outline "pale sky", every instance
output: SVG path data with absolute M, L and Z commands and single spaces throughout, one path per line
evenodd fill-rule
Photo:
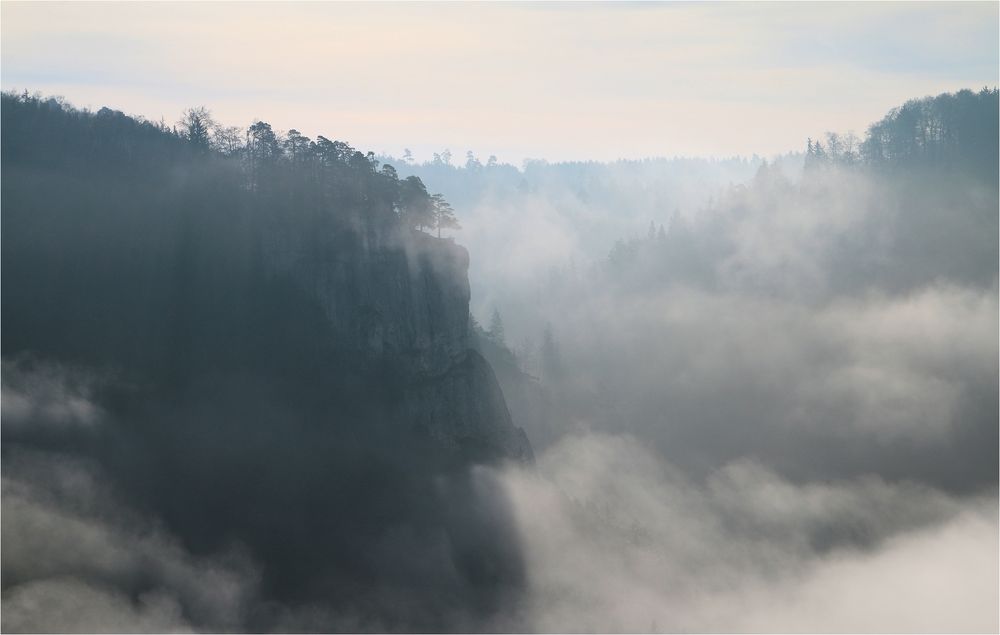
M 448 147 L 460 162 L 468 149 L 518 164 L 525 156 L 552 160 L 636 158 L 647 156 L 769 154 L 802 149 L 806 138 L 828 130 L 864 132 L 866 126 L 909 98 L 998 83 L 998 3 L 640 3 L 636 4 L 340 3 L 0 3 L 0 82 L 3 88 L 63 96 L 79 107 L 105 106 L 173 123 L 187 105 L 206 105 L 223 123 L 245 126 L 258 117 L 279 128 L 348 141 L 360 149 L 398 154 L 407 146 L 420 158 Z

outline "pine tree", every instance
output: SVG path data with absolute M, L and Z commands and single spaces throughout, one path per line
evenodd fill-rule
M 420 229 L 426 227 L 433 227 L 435 223 L 434 203 L 420 178 L 416 176 L 410 176 L 400 182 L 400 200 L 399 204 L 402 216 L 410 228 Z
M 460 229 L 461 227 L 450 204 L 445 200 L 442 194 L 438 193 L 431 197 L 433 208 L 433 214 L 434 226 L 437 230 L 437 237 L 440 238 L 442 229 Z
M 209 111 L 204 107 L 196 107 L 185 110 L 179 123 L 182 128 L 182 134 L 192 145 L 202 152 L 208 152 L 211 148 L 211 141 L 210 132 L 216 125 Z

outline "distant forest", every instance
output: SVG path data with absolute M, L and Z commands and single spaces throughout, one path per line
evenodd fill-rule
M 691 228 L 685 220 L 675 218 L 668 230 L 651 222 L 645 236 L 617 240 L 606 261 L 611 271 L 635 273 L 633 265 L 648 269 L 640 278 L 650 285 L 682 277 L 713 285 L 715 263 L 732 251 L 719 228 L 726 215 L 738 217 L 788 206 L 804 211 L 850 194 L 846 187 L 881 187 L 888 196 L 903 203 L 904 213 L 897 220 L 908 229 L 898 232 L 888 254 L 876 254 L 886 246 L 851 244 L 843 236 L 838 254 L 831 254 L 830 271 L 839 272 L 853 284 L 893 277 L 896 284 L 913 285 L 932 275 L 963 282 L 988 283 L 996 271 L 981 269 L 985 260 L 995 261 L 995 232 L 983 234 L 982 223 L 995 228 L 997 220 L 982 219 L 977 203 L 962 203 L 978 185 L 987 185 L 995 193 L 1000 165 L 998 154 L 998 90 L 985 88 L 977 93 L 969 90 L 910 100 L 870 126 L 863 141 L 851 133 L 826 133 L 824 141 L 808 139 L 801 182 L 793 183 L 764 161 L 749 184 L 729 187 L 703 220 L 701 229 Z M 892 177 L 870 182 L 842 180 L 849 177 Z M 871 205 L 860 198 L 855 205 Z M 932 180 L 937 187 L 925 187 Z
M 609 205 L 577 206 L 581 198 L 553 201 L 581 220 L 555 228 L 556 244 L 570 242 L 579 225 L 590 220 L 628 215 L 624 231 L 602 233 L 607 247 L 594 246 L 591 258 L 553 262 L 532 279 L 493 273 L 490 299 L 479 310 L 483 324 L 472 323 L 478 347 L 495 368 L 517 419 L 524 421 L 538 449 L 561 435 L 552 428 L 560 422 L 570 431 L 575 420 L 605 420 L 610 431 L 619 421 L 646 421 L 655 430 L 662 413 L 695 400 L 683 391 L 658 401 L 662 386 L 646 384 L 648 369 L 658 364 L 679 374 L 696 355 L 673 350 L 659 358 L 648 352 L 652 342 L 665 341 L 671 331 L 660 326 L 651 298 L 663 298 L 662 311 L 696 293 L 722 297 L 764 298 L 813 310 L 872 294 L 903 299 L 930 287 L 983 289 L 995 294 L 998 251 L 998 90 L 984 88 L 907 101 L 870 126 L 864 140 L 849 133 L 828 133 L 820 140 L 806 139 L 801 170 L 793 175 L 773 162 L 759 161 L 744 181 L 721 187 L 715 196 L 687 213 L 669 213 L 653 221 L 664 206 L 644 205 L 645 219 L 629 207 L 631 176 L 641 169 L 640 161 L 619 173 L 616 164 L 563 164 L 527 167 L 523 175 L 534 186 L 538 171 L 578 170 L 574 181 L 588 184 L 603 178 L 589 193 L 607 184 Z M 508 216 L 489 217 L 492 229 L 533 199 L 528 195 L 498 195 L 486 189 L 482 203 L 470 207 L 488 212 L 510 197 Z M 457 177 L 477 178 L 465 168 L 449 168 Z M 616 328 L 594 329 L 598 320 L 612 320 Z M 491 246 L 483 240 L 473 246 L 474 255 Z M 677 446 L 665 441 L 662 451 L 673 452 Z M 673 458 L 683 463 L 689 447 Z M 970 414 L 967 425 L 984 419 Z
M 828 163 L 844 165 L 903 166 L 948 166 L 952 169 L 970 169 L 986 174 L 996 165 L 998 125 L 995 116 L 998 100 L 998 89 L 985 87 L 978 92 L 967 89 L 909 101 L 889 111 L 883 119 L 870 125 L 863 139 L 852 132 L 828 132 L 823 139 L 806 138 L 805 159 L 812 166 Z M 506 171 L 513 177 L 539 170 L 554 169 L 567 173 L 578 179 L 595 178 L 602 169 L 612 165 L 636 167 L 685 160 L 695 163 L 760 163 L 761 157 L 720 159 L 645 158 L 608 163 L 596 161 L 573 161 L 552 163 L 542 160 L 526 159 L 522 170 L 500 162 L 493 154 L 484 162 L 471 151 L 467 151 L 463 162 L 453 163 L 453 153 L 447 149 L 433 153 L 431 161 L 417 163 L 408 149 L 401 158 L 383 157 L 388 160 L 440 170 L 465 171 L 467 176 L 485 171 Z
M 917 167 L 969 171 L 988 178 L 997 176 L 998 166 L 998 88 L 984 88 L 977 93 L 968 90 L 911 100 L 889 112 L 884 118 L 870 126 L 863 142 L 852 134 L 827 133 L 825 147 L 822 142 L 807 140 L 807 166 L 813 167 L 830 162 L 848 166 L 861 163 L 876 167 L 912 168 Z

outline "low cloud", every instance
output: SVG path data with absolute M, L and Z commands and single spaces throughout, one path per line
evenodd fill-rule
M 562 429 L 573 429 L 573 421 L 584 421 L 591 430 L 632 434 L 655 445 L 665 457 L 683 469 L 707 470 L 742 457 L 755 457 L 785 475 L 802 478 L 862 476 L 868 472 L 969 491 L 995 482 L 996 454 L 997 298 L 993 291 L 938 284 L 904 295 L 863 294 L 812 306 L 784 299 L 675 286 L 638 295 L 581 294 L 573 311 L 566 311 L 556 329 L 568 372 L 561 387 L 567 407 Z
M 3 425 L 8 428 L 40 427 L 61 429 L 70 428 L 88 428 L 96 424 L 103 414 L 100 408 L 93 400 L 94 391 L 102 383 L 93 374 L 73 367 L 52 363 L 41 363 L 26 358 L 13 361 L 4 360 L 2 368 L 3 394 Z
M 118 504 L 96 468 L 86 462 L 50 454 L 15 452 L 4 460 L 2 511 L 4 601 L 3 606 L 3 629 L 8 632 L 162 632 L 189 631 L 197 627 L 212 630 L 239 629 L 254 598 L 258 575 L 247 557 L 237 549 L 211 558 L 195 557 L 154 520 Z
M 586 434 L 565 439 L 540 457 L 537 472 L 514 470 L 503 475 L 521 528 L 529 569 L 530 623 L 539 630 L 592 632 L 697 631 L 962 631 L 997 629 L 997 528 L 995 499 L 957 498 L 914 483 L 890 484 L 876 477 L 797 486 L 758 464 L 747 462 L 728 464 L 703 481 L 692 480 L 629 437 Z

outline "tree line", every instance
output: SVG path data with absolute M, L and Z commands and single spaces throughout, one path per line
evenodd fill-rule
M 267 122 L 256 120 L 243 132 L 238 127 L 219 125 L 205 107 L 187 108 L 179 122 L 180 130 L 175 132 L 203 153 L 215 152 L 243 163 L 247 189 L 255 190 L 275 184 L 285 183 L 302 190 L 315 189 L 324 197 L 343 204 L 366 205 L 392 209 L 409 227 L 417 230 L 434 229 L 440 238 L 442 229 L 456 229 L 460 227 L 452 207 L 440 193 L 429 194 L 420 177 L 410 176 L 400 180 L 393 165 L 380 163 L 373 152 L 363 153 L 345 142 L 332 140 L 320 135 L 313 140 L 292 128 L 282 137 Z
M 958 169 L 974 175 L 995 178 L 998 170 L 998 88 L 983 88 L 978 93 L 967 89 L 909 101 L 891 110 L 880 120 L 869 127 L 863 140 L 852 133 L 827 133 L 825 141 L 808 139 L 805 166 L 809 169 L 829 164 L 848 165 L 864 164 L 874 167 L 896 169 L 921 167 Z
M 200 161 L 213 165 L 215 174 L 240 186 L 242 190 L 272 205 L 279 198 L 300 208 L 345 212 L 357 217 L 395 220 L 414 230 L 444 230 L 460 228 L 454 209 L 441 194 L 431 194 L 417 175 L 400 179 L 393 165 L 381 164 L 372 152 L 363 153 L 347 143 L 318 136 L 313 140 L 294 129 L 280 135 L 268 122 L 257 120 L 245 129 L 220 124 L 205 107 L 188 108 L 174 126 L 127 115 L 105 107 L 94 113 L 77 109 L 61 99 L 5 91 L 2 96 L 5 154 L 24 162 L 49 162 L 54 147 L 83 149 L 81 153 L 65 153 L 68 158 L 85 164 L 76 167 L 87 171 L 113 167 L 120 173 L 161 171 L 174 163 Z

